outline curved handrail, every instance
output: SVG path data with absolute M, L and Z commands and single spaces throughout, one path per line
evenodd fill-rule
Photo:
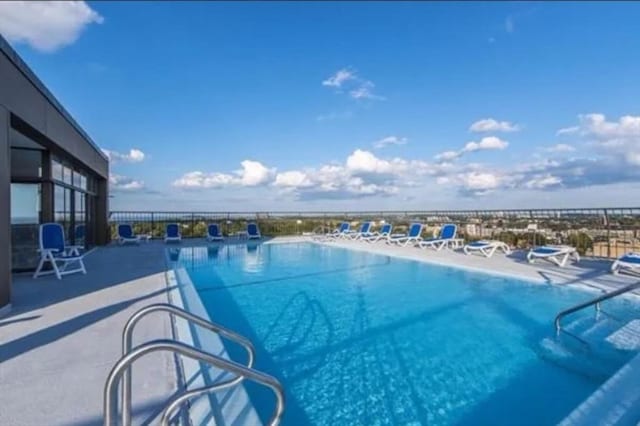
M 127 322 L 123 330 L 122 341 L 122 355 L 125 356 L 131 351 L 133 343 L 133 332 L 136 324 L 145 316 L 153 312 L 164 311 L 182 318 L 214 332 L 245 347 L 248 353 L 248 358 L 247 367 L 252 369 L 255 356 L 255 350 L 252 342 L 243 336 L 233 331 L 213 322 L 170 304 L 166 303 L 157 303 L 142 308 L 134 313 Z M 132 387 L 131 370 L 130 368 L 125 371 L 123 378 L 122 405 L 122 426 L 130 426 L 131 422 L 131 401 Z M 216 390 L 216 386 L 222 389 L 239 383 L 243 380 L 244 376 L 237 376 L 235 378 L 220 382 L 210 387 L 209 391 Z
M 597 311 L 599 311 L 601 302 L 636 289 L 640 287 L 640 281 L 635 283 L 614 291 L 606 293 L 598 297 L 586 302 L 584 302 L 564 310 L 557 314 L 554 321 L 557 334 L 562 330 L 561 320 L 566 316 L 581 310 L 590 306 L 595 305 Z
M 105 384 L 103 396 L 104 426 L 117 426 L 117 416 L 118 383 L 121 376 L 130 368 L 131 364 L 141 357 L 149 353 L 159 351 L 167 351 L 179 354 L 214 366 L 231 372 L 270 388 L 276 396 L 276 409 L 268 424 L 272 426 L 278 426 L 283 414 L 285 402 L 283 389 L 278 380 L 271 376 L 247 367 L 243 365 L 217 356 L 183 343 L 167 339 L 159 339 L 138 346 L 118 360 L 110 372 Z

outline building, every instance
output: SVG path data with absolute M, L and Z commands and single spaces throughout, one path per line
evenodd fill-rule
M 108 234 L 107 219 L 108 197 L 108 158 L 73 119 L 4 39 L 0 36 L 0 298 L 0 315 L 10 310 L 11 292 L 11 272 L 35 269 L 38 259 L 38 224 L 55 221 L 63 225 L 69 243 L 90 246 L 107 243 Z

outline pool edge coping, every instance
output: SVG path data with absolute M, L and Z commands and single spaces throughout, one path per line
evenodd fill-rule
M 189 402 L 190 407 L 186 415 L 190 425 L 210 424 L 214 419 L 216 425 L 263 425 L 242 383 L 229 389 L 212 393 L 195 398 Z M 167 298 L 171 304 L 210 321 L 212 321 L 193 283 L 184 268 L 174 268 L 168 265 L 165 276 L 168 291 Z M 172 323 L 172 329 L 175 339 L 183 343 L 200 348 L 230 361 L 225 344 L 217 333 L 197 328 L 180 318 L 174 317 Z M 176 356 L 176 361 L 182 386 L 186 389 L 194 389 L 207 384 L 203 376 L 204 372 L 199 362 L 189 358 Z M 227 374 L 216 368 L 210 369 L 220 373 L 219 379 Z M 236 414 L 245 416 L 245 419 L 233 418 L 227 418 Z M 231 397 L 225 397 L 230 393 L 236 393 Z

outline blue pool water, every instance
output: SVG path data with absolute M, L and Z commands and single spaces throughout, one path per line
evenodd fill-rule
M 538 356 L 541 341 L 553 335 L 552 320 L 557 311 L 594 296 L 589 293 L 548 285 L 542 285 L 311 243 L 185 248 L 172 252 L 177 267 L 185 267 L 212 319 L 249 337 L 257 347 L 256 367 L 280 379 L 288 392 L 284 425 L 479 425 L 544 425 L 557 423 L 598 387 L 602 380 L 568 371 Z M 273 398 L 268 390 L 247 383 L 248 392 L 261 417 L 267 420 L 273 408 Z M 227 344 L 232 358 L 244 360 L 243 352 Z

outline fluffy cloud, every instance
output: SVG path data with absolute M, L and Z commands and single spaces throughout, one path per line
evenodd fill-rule
M 375 156 L 372 152 L 360 149 L 356 149 L 345 159 L 344 163 L 325 164 L 318 167 L 301 170 L 292 170 L 280 172 L 272 176 L 270 184 L 286 193 L 292 194 L 299 200 L 322 199 L 349 199 L 373 196 L 387 196 L 398 193 L 400 187 L 407 187 L 415 184 L 414 179 L 419 176 L 434 175 L 445 169 L 448 165 L 433 165 L 420 161 L 411 161 L 399 158 L 385 159 Z M 187 186 L 187 181 L 198 180 L 189 187 L 195 187 L 205 186 L 201 182 L 204 178 L 212 176 L 199 172 L 198 175 L 187 175 L 174 183 L 178 186 Z M 235 184 L 234 180 L 222 182 L 217 175 L 216 187 Z
M 259 162 L 251 160 L 245 160 L 241 162 L 241 169 L 235 171 L 231 174 L 214 172 L 212 173 L 207 173 L 200 171 L 194 171 L 186 173 L 182 176 L 173 182 L 173 186 L 187 189 L 220 188 L 232 185 L 249 187 L 256 186 L 265 185 L 271 182 L 275 174 L 275 169 L 268 168 Z
M 463 148 L 457 151 L 445 151 L 435 156 L 436 161 L 445 162 L 454 160 L 463 156 L 464 154 L 484 150 L 503 150 L 507 148 L 509 144 L 508 142 L 494 136 L 488 136 L 481 139 L 479 142 L 473 141 L 468 142 Z
M 640 116 L 634 116 L 628 115 L 620 117 L 617 121 L 607 121 L 605 114 L 595 113 L 578 115 L 579 125 L 565 128 L 558 130 L 558 135 L 571 135 L 585 139 L 607 156 L 615 156 L 628 166 L 636 167 L 640 166 Z
M 109 186 L 111 192 L 133 192 L 143 190 L 145 186 L 144 182 L 140 180 L 136 180 L 132 178 L 124 176 L 113 174 L 109 174 Z
M 408 141 L 408 139 L 404 137 L 392 136 L 388 136 L 374 142 L 373 147 L 377 149 L 381 149 L 389 146 L 398 145 L 405 145 Z
M 105 149 L 102 149 L 103 153 L 107 156 L 110 162 L 114 163 L 121 162 L 138 163 L 144 161 L 146 155 L 141 150 L 134 148 L 127 153 L 121 153 Z
M 45 52 L 52 52 L 64 46 L 74 43 L 86 27 L 93 23 L 103 23 L 103 18 L 84 1 L 2 1 L 0 5 L 0 32 L 10 41 L 29 44 L 35 49 Z
M 485 118 L 487 119 L 482 119 L 475 122 L 470 126 L 469 131 L 478 133 L 487 132 L 514 132 L 520 130 L 520 127 L 517 125 L 507 121 L 499 121 L 492 118 Z

